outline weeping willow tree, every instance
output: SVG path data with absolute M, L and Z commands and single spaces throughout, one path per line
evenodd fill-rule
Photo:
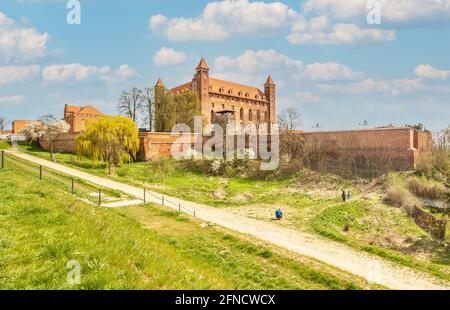
M 112 172 L 112 167 L 121 165 L 122 163 L 131 162 L 136 158 L 137 151 L 139 150 L 139 143 L 138 130 L 134 122 L 129 118 L 121 116 L 106 116 L 88 122 L 86 129 L 79 135 L 76 141 L 77 150 L 77 154 L 91 159 L 95 163 L 107 163 L 109 174 Z

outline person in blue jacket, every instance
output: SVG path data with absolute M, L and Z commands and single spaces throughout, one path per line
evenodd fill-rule
M 347 198 L 348 201 L 350 201 L 352 197 L 351 193 L 352 192 L 348 191 Z
M 277 220 L 281 220 L 283 215 L 282 211 L 279 207 L 279 209 L 277 209 L 275 213 L 276 217 Z

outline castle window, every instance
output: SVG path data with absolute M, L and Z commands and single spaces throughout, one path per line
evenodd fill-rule
M 222 105 L 222 109 L 224 110 L 225 109 L 225 105 L 223 103 Z
M 249 113 L 249 121 L 252 122 L 253 120 L 253 112 L 250 108 Z
M 229 89 L 228 92 L 228 94 L 231 94 L 229 95 L 233 94 L 233 90 L 231 89 Z
M 245 95 L 246 99 L 247 98 L 249 97 L 249 93 L 247 92 Z
M 239 91 L 238 95 L 241 96 L 243 95 L 243 92 L 241 91 Z
M 235 106 L 233 104 L 232 108 L 233 112 L 235 110 Z
M 211 108 L 213 108 L 214 110 L 215 105 L 213 101 L 211 104 Z
M 220 93 L 223 93 L 224 92 L 224 88 L 222 86 L 219 90 Z
M 242 107 L 240 110 L 240 120 L 243 121 L 244 119 L 244 111 Z

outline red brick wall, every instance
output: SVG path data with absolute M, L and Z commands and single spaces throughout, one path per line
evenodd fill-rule
M 413 129 L 407 128 L 391 128 L 387 129 L 360 130 L 350 131 L 318 132 L 299 132 L 298 134 L 305 138 L 305 141 L 309 142 L 320 148 L 321 151 L 328 152 L 335 157 L 343 156 L 350 157 L 361 157 L 393 162 L 399 167 L 403 169 L 413 169 L 417 162 L 418 157 L 421 153 L 430 149 L 432 141 L 431 133 L 425 132 L 419 132 Z M 140 150 L 137 157 L 142 160 L 157 160 L 171 157 L 171 147 L 180 136 L 169 133 L 142 132 L 139 134 L 140 144 Z M 59 135 L 54 144 L 54 152 L 68 152 L 75 153 L 76 149 L 75 140 L 78 134 L 69 133 Z M 49 149 L 48 141 L 41 139 L 40 141 L 41 147 L 47 150 Z M 191 134 L 191 146 L 194 143 L 197 135 Z M 203 137 L 203 142 L 209 138 Z
M 78 135 L 79 134 L 69 133 L 65 133 L 63 134 L 59 134 L 56 140 L 54 141 L 53 146 L 54 152 L 76 153 L 76 143 L 75 141 Z M 44 150 L 49 151 L 50 149 L 49 145 L 49 141 L 43 138 L 42 137 L 39 141 L 40 145 Z

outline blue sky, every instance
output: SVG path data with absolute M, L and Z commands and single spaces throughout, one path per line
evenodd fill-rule
M 371 127 L 392 124 L 400 125 L 422 122 L 430 129 L 437 130 L 450 125 L 450 0 L 338 0 L 270 1 L 226 0 L 222 1 L 142 0 L 81 0 L 81 25 L 68 25 L 66 0 L 2 0 L 0 4 L 0 115 L 12 119 L 33 119 L 50 112 L 62 117 L 64 103 L 79 105 L 92 104 L 107 113 L 116 114 L 116 103 L 122 89 L 153 86 L 159 76 L 170 87 L 191 79 L 200 56 L 204 56 L 210 65 L 212 76 L 261 87 L 269 73 L 278 85 L 278 112 L 290 106 L 297 108 L 302 114 L 303 130 L 310 130 L 318 123 L 321 129 L 340 129 L 359 128 L 359 124 L 366 119 Z M 367 23 L 367 2 L 375 2 L 381 9 L 381 24 Z

